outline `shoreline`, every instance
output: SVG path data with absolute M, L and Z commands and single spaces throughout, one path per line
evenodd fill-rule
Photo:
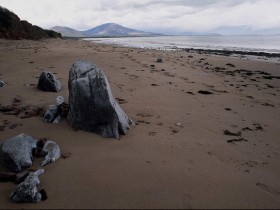
M 58 143 L 63 153 L 72 153 L 71 158 L 61 159 L 44 167 L 46 171 L 40 178 L 41 183 L 40 187 L 46 190 L 49 199 L 37 204 L 12 204 L 8 195 L 17 187 L 12 183 L 0 183 L 0 204 L 2 208 L 9 209 L 25 208 L 31 209 L 86 208 L 155 208 L 184 209 L 193 208 L 197 209 L 206 208 L 279 208 L 280 177 L 279 166 L 280 155 L 279 130 L 278 124 L 280 113 L 280 67 L 278 63 L 239 59 L 233 57 L 208 55 L 181 51 L 163 51 L 124 47 L 78 40 L 61 39 L 37 41 L 21 40 L 16 41 L 0 40 L 0 56 L 1 68 L 0 77 L 7 85 L 0 89 L 0 105 L 12 105 L 16 97 L 21 103 L 16 107 L 23 112 L 38 106 L 44 109 L 55 102 L 55 98 L 60 95 L 68 101 L 68 86 L 69 70 L 72 64 L 78 60 L 85 60 L 94 62 L 105 72 L 113 94 L 124 111 L 137 124 L 119 141 L 103 138 L 95 134 L 72 129 L 65 119 L 59 124 L 46 124 L 40 116 L 23 117 L 0 112 L 0 142 L 24 132 L 35 138 L 49 138 Z M 40 73 L 47 68 L 62 82 L 62 92 L 56 93 L 38 91 L 36 87 Z M 156 62 L 159 57 L 163 62 Z
M 185 48 L 181 50 L 184 50 L 191 53 L 195 52 L 199 54 L 209 54 L 226 56 L 239 55 L 247 56 L 246 55 L 252 56 L 256 56 L 270 58 L 279 58 L 280 60 L 280 53 L 271 53 L 265 52 L 249 51 L 231 50 L 219 50 L 203 49 Z
M 280 62 L 280 53 L 274 53 L 262 51 L 254 51 L 252 48 L 252 51 L 244 50 L 234 50 L 222 49 L 192 48 L 185 48 L 173 47 L 163 48 L 147 47 L 143 47 L 129 46 L 121 44 L 115 43 L 105 43 L 88 40 L 87 40 L 83 38 L 78 38 L 78 40 L 95 43 L 98 44 L 102 44 L 114 46 L 125 47 L 136 49 L 145 49 L 149 50 L 166 51 L 173 51 L 177 52 L 184 51 L 190 53 L 194 53 L 208 55 L 214 55 L 230 57 L 236 58 L 237 57 L 243 59 L 257 60 L 261 60 L 273 62 Z

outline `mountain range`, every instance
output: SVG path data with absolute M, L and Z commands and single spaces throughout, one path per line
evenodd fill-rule
M 62 34 L 63 37 L 121 37 L 142 36 L 156 36 L 161 34 L 140 31 L 133 29 L 127 28 L 118 24 L 114 23 L 106 23 L 91 29 L 83 31 L 76 30 L 71 28 L 60 26 L 56 26 L 50 29 Z

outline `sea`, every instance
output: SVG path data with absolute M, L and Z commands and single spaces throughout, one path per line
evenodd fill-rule
M 119 45 L 128 47 L 141 48 L 155 49 L 160 50 L 176 50 L 183 49 L 187 48 L 213 50 L 231 50 L 242 51 L 257 52 L 276 53 L 280 53 L 280 35 L 269 35 L 265 36 L 257 35 L 255 36 L 168 36 L 146 37 L 132 37 L 110 38 L 86 38 L 85 40 L 99 43 Z

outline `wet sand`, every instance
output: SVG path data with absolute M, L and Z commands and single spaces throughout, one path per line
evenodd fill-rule
M 68 102 L 68 72 L 72 64 L 80 59 L 94 62 L 102 68 L 107 76 L 113 93 L 128 116 L 134 120 L 136 124 L 120 141 L 103 138 L 95 134 L 73 130 L 65 120 L 59 124 L 46 124 L 40 116 L 20 118 L 26 114 L 22 110 L 18 116 L 0 112 L 0 142 L 23 132 L 36 138 L 50 138 L 59 144 L 63 153 L 72 152 L 71 157 L 46 166 L 44 174 L 40 176 L 41 183 L 40 187 L 46 190 L 49 199 L 38 204 L 14 204 L 10 202 L 9 195 L 17 186 L 12 183 L 0 183 L 0 208 L 26 208 L 30 209 L 59 208 L 280 208 L 280 132 L 279 128 L 280 110 L 280 64 L 271 62 L 243 60 L 235 58 L 210 55 L 203 55 L 187 52 L 169 52 L 96 44 L 79 40 L 70 40 L 14 41 L 0 40 L 0 78 L 8 84 L 0 90 L 0 105 L 13 105 L 21 110 L 36 108 L 46 109 L 48 105 L 55 103 L 56 96 L 62 95 Z M 62 81 L 63 89 L 60 93 L 43 92 L 36 89 L 39 75 L 45 69 L 52 71 Z M 156 63 L 157 58 L 162 58 L 162 63 Z

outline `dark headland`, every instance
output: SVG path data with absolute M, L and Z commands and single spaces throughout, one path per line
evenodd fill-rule
M 7 9 L 0 6 L 0 38 L 11 39 L 31 39 L 35 40 L 43 38 L 61 38 L 61 34 L 51 30 L 45 30 L 24 20 L 20 20 L 20 18 L 15 14 Z

